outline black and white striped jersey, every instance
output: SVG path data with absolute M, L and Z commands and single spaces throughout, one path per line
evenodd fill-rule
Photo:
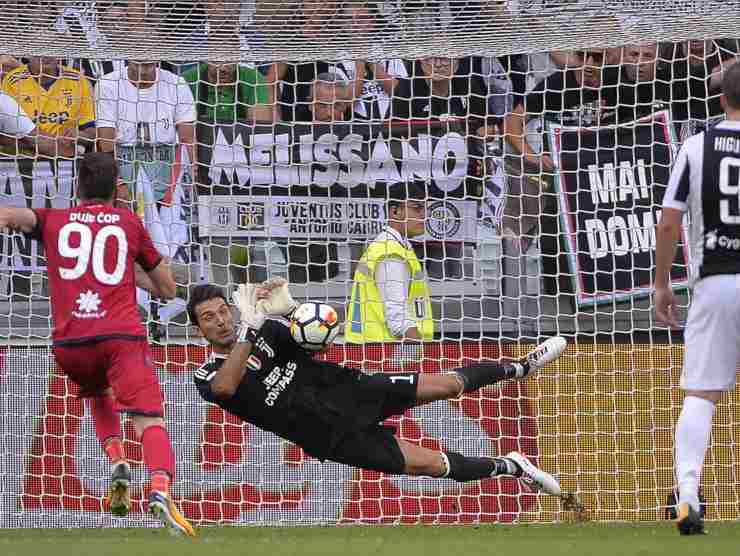
M 691 253 L 691 277 L 693 281 L 712 275 L 723 274 L 740 274 L 740 121 L 724 121 L 710 129 L 687 139 L 681 149 L 674 165 L 662 206 L 690 212 L 689 240 Z

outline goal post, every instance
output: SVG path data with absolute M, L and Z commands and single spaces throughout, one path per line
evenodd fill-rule
M 174 494 L 187 517 L 198 524 L 272 525 L 556 522 L 573 518 L 553 500 L 524 491 L 512 478 L 461 485 L 448 480 L 388 476 L 317 461 L 299 448 L 201 401 L 191 376 L 209 352 L 184 312 L 188 287 L 208 280 L 230 289 L 240 281 L 287 277 L 295 299 L 328 302 L 345 317 L 356 267 L 367 246 L 386 226 L 391 188 L 415 180 L 425 183 L 426 231 L 411 240 L 431 289 L 435 336 L 412 361 L 396 345 L 335 343 L 326 358 L 371 372 L 405 369 L 434 374 L 483 359 L 519 358 L 546 336 L 562 333 L 570 342 L 565 355 L 527 382 L 507 384 L 413 410 L 389 422 L 405 440 L 480 457 L 522 450 L 584 500 L 594 520 L 663 520 L 673 484 L 672 437 L 681 402 L 679 383 L 684 344 L 655 322 L 650 292 L 655 262 L 655 228 L 672 163 L 684 138 L 717 122 L 720 69 L 737 54 L 738 2 L 580 0 L 323 2 L 309 0 L 165 2 L 144 1 L 6 2 L 0 14 L 2 50 L 2 85 L 45 135 L 86 134 L 91 128 L 78 109 L 85 101 L 95 107 L 96 139 L 112 139 L 123 182 L 120 195 L 143 219 L 161 253 L 173 259 L 179 298 L 168 304 L 138 293 L 166 400 L 167 425 L 178 462 Z M 103 510 L 109 469 L 75 387 L 57 369 L 50 347 L 51 318 L 44 252 L 35 241 L 3 232 L 0 242 L 0 527 L 155 526 L 144 512 L 146 472 L 131 422 L 121 421 L 134 476 L 134 511 L 127 519 L 114 519 Z M 67 207 L 74 203 L 75 158 L 39 156 L 28 145 L 0 153 L 0 206 Z M 740 423 L 740 402 L 734 392 L 720 405 L 702 481 L 708 519 L 734 519 L 738 502 L 737 434 Z M 684 240 L 671 273 L 683 316 L 688 306 L 688 254 Z M 37 68 L 57 82 L 67 75 L 67 85 L 46 89 L 62 108 L 38 103 Z M 90 97 L 68 91 L 79 80 L 89 80 Z M 142 82 L 152 62 L 157 86 Z

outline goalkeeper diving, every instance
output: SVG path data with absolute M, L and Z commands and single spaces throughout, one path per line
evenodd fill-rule
M 380 373 L 371 374 L 314 358 L 316 352 L 305 348 L 295 340 L 289 328 L 291 316 L 298 306 L 290 294 L 286 280 L 277 278 L 260 284 L 241 284 L 232 297 L 241 318 L 237 324 L 223 290 L 213 285 L 198 285 L 192 289 L 188 304 L 188 315 L 212 347 L 212 357 L 194 373 L 195 383 L 202 397 L 243 420 L 299 445 L 308 454 L 322 461 L 329 460 L 358 468 L 392 474 L 445 478 L 466 482 L 501 476 L 515 476 L 530 490 L 565 498 L 556 478 L 535 466 L 523 453 L 511 452 L 501 457 L 469 457 L 456 452 L 432 450 L 398 438 L 392 429 L 379 424 L 389 417 L 402 414 L 408 409 L 440 400 L 455 399 L 463 394 L 506 380 L 525 381 L 539 369 L 557 359 L 567 347 L 563 337 L 549 338 L 520 360 L 505 363 L 490 361 L 454 369 L 439 375 L 408 372 L 394 374 Z

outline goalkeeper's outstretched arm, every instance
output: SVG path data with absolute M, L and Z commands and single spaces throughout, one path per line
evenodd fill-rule
M 242 342 L 237 342 L 226 360 L 222 365 L 211 382 L 211 391 L 214 396 L 220 399 L 228 399 L 233 397 L 244 377 L 247 367 L 247 361 L 252 352 L 253 344 L 250 340 Z
M 259 332 L 265 320 L 265 314 L 257 308 L 257 301 L 262 295 L 262 289 L 256 285 L 247 283 L 239 286 L 232 294 L 232 300 L 240 314 L 240 326 L 235 343 L 228 357 L 211 382 L 211 391 L 214 396 L 220 399 L 229 399 L 235 394 L 246 372 L 246 365 Z
M 222 365 L 211 382 L 211 392 L 217 399 L 228 399 L 234 396 L 245 375 L 247 367 L 247 362 L 252 352 L 254 344 L 267 316 L 284 316 L 292 311 L 296 305 L 290 293 L 287 281 L 280 278 L 276 278 L 258 285 L 254 284 L 242 284 L 233 292 L 232 299 L 240 314 L 240 326 L 236 340 L 226 360 Z

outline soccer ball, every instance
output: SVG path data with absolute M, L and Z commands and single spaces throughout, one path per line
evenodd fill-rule
M 336 310 L 329 305 L 316 302 L 308 302 L 302 304 L 296 309 L 291 317 L 290 331 L 295 341 L 305 349 L 311 351 L 320 351 L 330 345 L 336 337 L 340 329 L 338 316 Z

